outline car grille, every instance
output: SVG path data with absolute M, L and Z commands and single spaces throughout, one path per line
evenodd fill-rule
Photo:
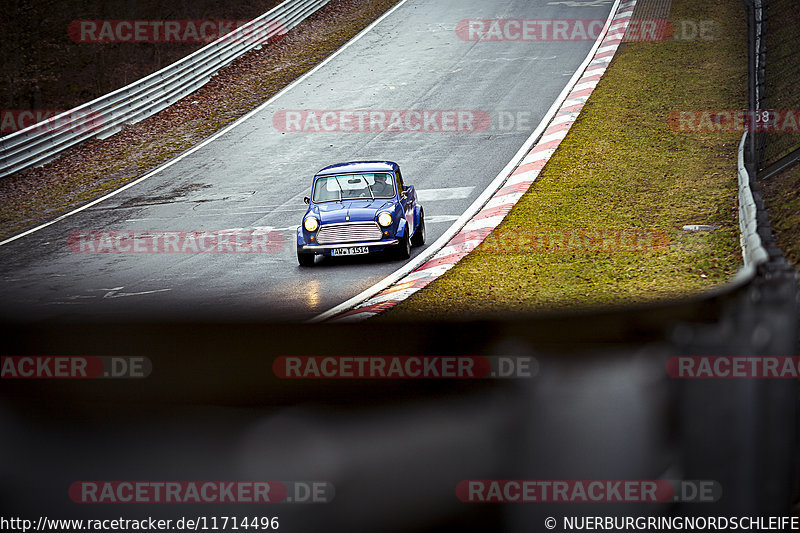
M 317 241 L 320 245 L 354 242 L 378 241 L 382 238 L 382 233 L 377 223 L 372 222 L 358 223 L 322 225 L 317 236 Z

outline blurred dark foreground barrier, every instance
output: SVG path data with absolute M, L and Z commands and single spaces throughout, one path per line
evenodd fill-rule
M 450 526 L 464 530 L 541 531 L 546 518 L 612 516 L 788 516 L 797 491 L 797 379 L 679 379 L 669 376 L 670 359 L 679 356 L 789 356 L 797 346 L 795 277 L 792 270 L 770 271 L 768 263 L 751 279 L 696 300 L 657 306 L 549 316 L 507 316 L 465 323 L 368 321 L 354 324 L 171 323 L 20 323 L 3 329 L 1 355 L 147 358 L 152 370 L 140 379 L 0 379 L 0 451 L 6 459 L 0 467 L 0 516 L 40 516 L 84 519 L 154 517 L 176 520 L 186 516 L 278 516 L 285 531 L 428 531 Z M 68 496 L 73 483 L 209 481 L 282 482 L 282 486 L 335 486 L 335 497 L 327 503 L 223 504 L 78 504 Z M 284 379 L 275 369 L 276 362 L 310 356 L 386 359 L 414 356 L 526 358 L 535 362 L 533 373 L 516 379 Z M 465 501 L 464 487 L 503 487 L 469 480 L 529 480 L 504 486 L 550 487 L 548 480 L 585 480 L 586 486 L 615 486 L 612 480 L 648 480 L 681 488 L 674 501 L 631 499 L 588 503 L 570 491 L 572 499 L 515 503 Z M 697 486 L 715 486 L 715 497 L 703 497 Z

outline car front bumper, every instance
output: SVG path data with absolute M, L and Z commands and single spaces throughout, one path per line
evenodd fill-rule
M 301 250 L 305 252 L 312 252 L 323 253 L 335 249 L 355 247 L 369 247 L 369 248 L 390 246 L 399 244 L 399 239 L 387 239 L 387 240 L 363 242 L 359 242 L 341 243 L 321 245 L 309 245 L 307 244 L 300 247 Z

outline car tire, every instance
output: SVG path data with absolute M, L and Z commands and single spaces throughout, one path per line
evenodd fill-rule
M 411 245 L 415 247 L 421 246 L 425 244 L 426 234 L 425 224 L 424 217 L 424 211 L 420 210 L 420 219 L 419 224 L 414 234 L 411 239 Z
M 315 259 L 315 254 L 311 253 L 303 253 L 298 250 L 297 255 L 298 262 L 300 266 L 304 267 L 308 267 L 313 266 Z
M 393 249 L 394 254 L 393 254 L 396 259 L 404 260 L 409 258 L 411 254 L 411 243 L 407 231 L 404 236 L 400 240 L 399 244 L 395 246 L 394 251 Z

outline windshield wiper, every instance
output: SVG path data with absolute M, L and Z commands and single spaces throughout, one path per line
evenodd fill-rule
M 337 177 L 336 176 L 335 181 L 339 189 L 339 202 L 342 202 L 343 198 L 343 190 L 340 183 L 339 182 L 339 178 Z

